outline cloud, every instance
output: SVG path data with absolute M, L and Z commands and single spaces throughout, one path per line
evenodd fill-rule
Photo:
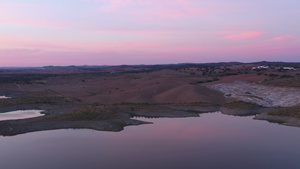
M 13 25 L 24 26 L 43 27 L 56 28 L 66 28 L 67 26 L 68 21 L 58 21 L 58 17 L 53 14 L 53 11 L 58 11 L 58 9 L 48 6 L 39 4 L 13 3 L 9 2 L 9 3 L 5 2 L 0 4 L 0 20 L 1 24 Z
M 168 9 L 160 8 L 156 8 L 154 9 L 144 10 L 133 12 L 131 14 L 139 16 L 141 18 L 145 18 L 158 17 L 163 18 L 176 19 L 181 17 L 192 16 L 200 14 L 205 12 L 207 10 L 199 8 L 187 9 Z
M 196 8 L 193 0 L 185 0 L 187 1 L 179 0 L 166 0 L 162 1 L 152 0 L 94 0 L 93 2 L 97 3 L 99 7 L 100 12 L 117 13 L 121 13 L 126 14 L 140 18 L 144 18 L 155 17 L 174 19 L 185 16 L 192 16 L 200 14 L 205 12 L 209 9 L 203 8 Z
M 221 39 L 230 40 L 236 41 L 238 40 L 242 40 L 255 38 L 260 36 L 264 33 L 260 31 L 227 31 L 228 32 L 224 31 L 226 34 L 230 34 L 223 37 L 221 37 Z
M 293 37 L 292 35 L 283 35 L 281 36 L 280 36 L 273 38 L 267 41 L 279 41 L 289 39 Z
M 204 52 L 204 51 L 206 52 L 214 49 L 217 46 L 187 46 L 185 47 L 180 47 L 169 49 L 166 50 L 166 49 L 158 51 L 158 53 L 162 53 L 177 54 L 183 54 L 181 55 L 188 54 L 196 54 L 200 52 Z

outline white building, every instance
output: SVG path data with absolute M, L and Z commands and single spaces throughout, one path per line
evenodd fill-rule
M 283 67 L 283 70 L 297 70 L 293 67 Z
M 267 66 L 263 65 L 263 66 L 252 67 L 253 70 L 258 69 L 269 69 L 269 66 Z

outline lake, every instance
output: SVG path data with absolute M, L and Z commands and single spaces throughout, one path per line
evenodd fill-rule
M 8 99 L 12 97 L 0 96 L 0 99 Z
M 72 169 L 97 169 L 101 168 L 110 169 L 130 169 L 137 168 L 150 169 L 154 168 L 173 169 L 194 169 L 204 168 L 221 169 L 225 168 L 234 169 L 242 169 L 265 168 L 280 169 L 284 168 L 295 169 L 300 169 L 300 128 L 284 126 L 265 121 L 253 120 L 252 117 L 243 117 L 229 116 L 216 112 L 214 113 L 201 114 L 200 117 L 188 118 L 176 118 L 142 119 L 142 120 L 155 123 L 146 125 L 126 127 L 124 131 L 118 132 L 103 132 L 84 129 L 80 130 L 76 130 L 68 129 L 30 133 L 11 137 L 4 137 L 0 136 L 0 160 L 1 168 L 8 169 L 31 169 L 36 168 L 51 169 L 55 168 Z

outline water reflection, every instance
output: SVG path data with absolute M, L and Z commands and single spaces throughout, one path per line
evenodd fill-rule
M 283 126 L 262 121 L 253 120 L 252 117 L 241 117 L 229 116 L 218 113 L 211 113 L 209 114 L 202 114 L 200 118 L 158 119 L 142 119 L 155 123 L 133 127 L 127 127 L 123 132 L 101 132 L 90 130 L 61 130 L 32 133 L 10 137 L 0 137 L 0 162 L 2 167 L 8 169 L 41 168 L 45 169 L 60 168 L 69 168 L 76 169 L 87 168 L 91 169 L 106 168 L 120 168 L 124 169 L 141 168 L 145 169 L 162 168 L 168 169 L 185 168 L 193 169 L 204 168 L 210 168 L 217 169 L 224 168 L 237 169 L 270 168 L 274 169 L 289 168 L 300 168 L 300 164 L 298 158 L 300 155 L 300 133 L 298 128 Z
M 12 97 L 0 96 L 0 99 L 8 99 Z
M 45 115 L 40 113 L 44 111 L 42 110 L 16 110 L 18 111 L 13 111 L 2 113 L 0 113 L 0 121 L 11 120 L 24 119 L 37 117 L 41 116 L 43 116 Z

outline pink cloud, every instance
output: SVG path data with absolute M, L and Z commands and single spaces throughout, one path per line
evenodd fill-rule
M 186 54 L 197 53 L 205 51 L 208 51 L 213 49 L 217 46 L 188 46 L 186 47 L 181 47 L 165 50 L 161 50 L 157 52 L 162 53 L 167 53 Z
M 223 35 L 232 34 L 239 32 L 240 31 L 232 30 L 222 30 L 220 31 L 215 31 L 214 33 L 219 35 Z
M 250 39 L 258 37 L 262 35 L 264 33 L 260 31 L 243 31 L 239 32 L 227 32 L 231 34 L 226 36 L 225 36 L 220 39 L 231 40 L 235 40 L 233 41 L 241 40 Z
M 153 37 L 154 36 L 158 36 L 160 37 L 165 35 L 176 34 L 191 34 L 208 33 L 205 31 L 198 30 L 180 29 L 91 29 L 91 31 L 93 31 L 101 33 L 109 33 L 113 34 L 117 33 L 126 34 L 130 34 L 138 36 L 149 36 Z
M 155 17 L 168 18 L 174 19 L 187 16 L 197 15 L 203 13 L 207 11 L 207 9 L 196 8 L 192 9 L 171 9 L 157 8 L 155 9 L 143 10 L 139 11 L 131 12 L 131 14 L 136 15 L 141 18 L 151 18 Z
M 297 49 L 298 50 L 300 49 L 300 45 L 294 45 L 290 46 L 283 45 L 279 46 L 273 46 L 257 49 L 254 50 L 257 51 L 268 51 L 272 54 L 274 54 L 274 51 L 281 51 L 284 55 L 284 53 L 288 53 L 290 49 L 291 50 Z
M 132 42 L 115 42 L 108 44 L 103 44 L 103 46 L 97 48 L 102 51 L 117 51 L 121 52 L 130 51 L 150 51 L 162 48 L 166 46 L 167 45 L 161 42 L 160 43 L 156 42 L 138 42 L 140 41 L 134 42 L 134 41 Z
M 209 9 L 203 8 L 195 8 L 194 2 L 190 0 L 183 1 L 181 0 L 166 0 L 162 1 L 152 0 L 116 0 L 112 1 L 106 0 L 96 0 L 93 2 L 98 2 L 98 8 L 101 12 L 118 13 L 128 14 L 140 18 L 157 18 L 158 16 L 161 18 L 169 18 L 174 19 L 185 16 L 190 16 L 197 15 L 203 13 Z
M 293 37 L 292 35 L 281 35 L 283 36 L 276 37 L 272 39 L 268 40 L 269 41 L 279 41 L 289 39 Z
M 8 37 L 4 36 L 4 38 L 0 39 L 0 43 L 1 47 L 7 49 L 14 48 L 35 49 L 55 51 L 70 51 L 79 52 L 77 51 L 103 52 L 116 51 L 114 52 L 143 51 L 153 51 L 168 47 L 169 43 L 164 41 L 158 42 L 150 40 L 138 40 L 130 39 L 126 40 L 110 41 L 91 41 L 87 40 L 83 42 L 84 41 L 76 41 L 78 40 L 73 41 L 66 39 L 65 41 L 64 39 L 59 43 L 53 43 L 56 41 L 46 41 L 42 39 L 36 38 L 37 39 L 25 37 L 16 37 L 10 36 Z M 145 32 L 148 34 L 150 32 Z
M 13 3 L 9 2 L 11 3 L 1 3 L 0 10 L 0 20 L 1 24 L 17 25 L 22 26 L 46 27 L 55 28 L 66 28 L 68 23 L 66 22 L 60 22 L 54 19 L 51 19 L 51 17 L 47 16 L 47 12 L 40 14 L 41 11 L 53 11 L 56 9 L 46 6 L 34 4 L 18 3 Z

